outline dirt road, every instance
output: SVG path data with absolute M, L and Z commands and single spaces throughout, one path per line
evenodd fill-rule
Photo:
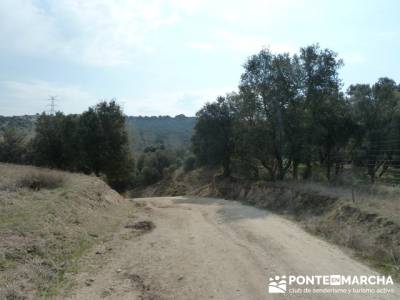
M 72 293 L 71 299 L 251 299 L 281 299 L 285 298 L 302 299 L 400 299 L 398 286 L 386 286 L 395 290 L 393 294 L 374 294 L 352 293 L 351 295 L 326 293 L 302 294 L 293 294 L 288 290 L 299 286 L 288 286 L 286 294 L 268 294 L 268 278 L 278 275 L 377 275 L 374 271 L 349 257 L 337 248 L 308 234 L 292 222 L 268 212 L 233 201 L 217 199 L 176 197 L 178 198 L 157 198 L 135 199 L 138 204 L 139 212 L 135 217 L 127 221 L 127 225 L 144 220 L 150 220 L 155 224 L 155 228 L 146 232 L 126 227 L 113 239 L 103 245 L 87 262 L 99 265 L 90 271 L 80 274 L 78 279 L 79 285 Z M 311 288 L 326 288 L 314 284 Z

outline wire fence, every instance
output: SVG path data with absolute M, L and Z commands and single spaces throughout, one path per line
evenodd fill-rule
M 337 177 L 347 175 L 353 181 L 377 181 L 393 185 L 400 185 L 400 139 L 395 139 L 394 138 L 381 141 L 373 142 L 368 145 L 362 146 L 355 149 L 349 149 L 337 151 L 335 154 L 328 156 Z M 325 164 L 327 159 L 325 158 Z

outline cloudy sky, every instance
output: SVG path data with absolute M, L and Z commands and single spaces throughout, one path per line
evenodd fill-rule
M 207 101 L 212 101 L 216 96 L 234 90 L 237 86 L 245 58 L 267 46 L 274 52 L 297 52 L 299 47 L 318 42 L 321 46 L 333 49 L 345 60 L 345 66 L 341 72 L 345 88 L 351 83 L 372 83 L 380 76 L 388 76 L 399 82 L 400 78 L 400 1 L 356 0 L 349 1 L 327 0 L 242 0 L 0 0 L 0 115 L 34 114 L 45 110 L 50 95 L 58 96 L 58 109 L 68 113 L 78 113 L 102 99 L 117 98 L 128 115 L 174 115 L 182 113 L 192 115 Z

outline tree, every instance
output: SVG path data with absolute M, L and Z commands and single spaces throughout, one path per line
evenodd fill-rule
M 292 169 L 293 179 L 298 180 L 298 169 L 300 164 L 306 161 L 309 154 L 306 150 L 307 148 L 306 144 L 307 140 L 306 134 L 309 127 L 310 121 L 305 105 L 304 97 L 299 96 L 288 103 L 286 114 L 286 126 L 285 130 L 288 141 L 288 151 L 292 161 Z
M 353 122 L 350 115 L 350 108 L 347 101 L 341 95 L 328 97 L 326 102 L 319 110 L 319 118 L 317 119 L 320 127 L 318 134 L 315 138 L 317 145 L 319 145 L 319 154 L 321 163 L 325 165 L 326 171 L 326 176 L 329 181 L 331 178 L 331 171 L 333 164 L 342 162 L 339 154 L 347 145 L 353 131 Z M 336 175 L 340 168 L 336 168 Z
M 38 119 L 36 125 L 36 134 L 33 140 L 33 149 L 34 162 L 39 165 L 74 171 L 82 171 L 86 173 L 94 173 L 98 176 L 105 175 L 108 183 L 117 190 L 123 190 L 131 183 L 134 172 L 134 162 L 129 148 L 128 139 L 125 127 L 125 118 L 119 106 L 113 100 L 109 102 L 102 102 L 80 115 L 70 115 L 66 116 L 59 112 L 54 115 L 42 114 Z
M 231 170 L 230 165 L 232 156 L 234 151 L 233 134 L 232 128 L 233 120 L 233 114 L 231 109 L 231 105 L 229 101 L 229 96 L 225 97 L 218 97 L 217 101 L 213 103 L 208 103 L 196 114 L 197 118 L 197 122 L 194 128 L 194 133 L 192 139 L 192 147 L 197 161 L 200 165 L 204 164 L 217 166 L 222 164 L 223 170 L 223 176 L 227 177 L 230 176 Z
M 322 50 L 318 45 L 312 45 L 301 49 L 299 58 L 302 70 L 302 93 L 305 99 L 305 109 L 307 113 L 309 122 L 305 133 L 306 137 L 307 153 L 309 153 L 305 161 L 307 168 L 304 175 L 306 179 L 311 176 L 312 168 L 312 161 L 315 160 L 316 156 L 320 156 L 320 160 L 326 165 L 327 173 L 327 177 L 330 178 L 330 170 L 332 162 L 332 152 L 337 146 L 337 134 L 340 134 L 340 129 L 335 126 L 337 125 L 341 126 L 343 111 L 342 110 L 344 103 L 339 91 L 341 84 L 338 73 L 339 68 L 343 65 L 343 61 L 337 58 L 337 54 L 331 50 L 327 49 Z
M 196 162 L 196 158 L 193 156 L 189 156 L 184 160 L 183 164 L 183 168 L 184 172 L 188 172 L 193 170 L 194 169 L 195 169 Z
M 292 162 L 289 140 L 287 136 L 288 130 L 288 106 L 299 98 L 300 85 L 299 76 L 299 66 L 297 57 L 291 58 L 288 53 L 282 54 L 274 55 L 268 50 L 264 49 L 259 53 L 251 57 L 244 65 L 245 71 L 241 77 L 240 89 L 243 102 L 241 106 L 246 108 L 247 119 L 251 121 L 246 124 L 248 135 L 252 137 L 252 144 L 245 143 L 251 147 L 255 147 L 254 152 L 261 163 L 269 172 L 272 179 L 283 179 Z
M 54 115 L 48 115 L 44 113 L 37 118 L 35 130 L 35 136 L 32 142 L 33 150 L 34 162 L 38 165 L 57 168 L 61 169 L 67 165 L 67 163 L 64 159 L 63 148 L 64 148 L 63 125 L 65 116 L 62 113 L 58 112 Z
M 80 146 L 78 138 L 77 129 L 79 117 L 76 115 L 65 115 L 59 112 L 54 115 L 48 115 L 44 113 L 39 117 L 36 123 L 36 133 L 32 142 L 34 163 L 39 165 L 74 171 L 80 170 L 80 164 L 82 160 L 79 160 L 80 156 Z
M 381 78 L 372 86 L 364 84 L 351 85 L 347 91 L 352 107 L 353 118 L 357 124 L 356 139 L 356 144 L 358 151 L 356 154 L 356 160 L 367 167 L 367 173 L 370 178 L 371 182 L 375 182 L 377 172 L 381 169 L 379 176 L 382 176 L 392 162 L 397 150 L 400 149 L 399 130 L 399 122 L 400 94 L 395 82 L 388 78 Z
M 134 162 L 130 152 L 128 138 L 125 126 L 125 118 L 121 109 L 114 99 L 108 103 L 105 101 L 101 102 L 94 107 L 83 113 L 79 121 L 79 129 L 78 129 L 84 165 L 81 167 L 86 171 L 92 171 L 96 174 L 104 173 L 110 185 L 117 189 L 124 189 L 131 182 L 134 166 Z
M 20 132 L 14 128 L 8 128 L 3 131 L 2 138 L 0 138 L 0 161 L 10 163 L 21 163 L 25 161 L 26 156 L 25 143 L 26 137 Z
M 155 145 L 153 146 L 149 146 L 145 148 L 143 153 L 140 156 L 137 163 L 138 179 L 138 183 L 145 185 L 152 184 L 160 180 L 164 177 L 165 170 L 171 166 L 176 162 L 176 155 L 170 150 L 165 149 L 164 145 Z
M 81 161 L 80 158 L 82 154 L 79 139 L 78 133 L 79 117 L 78 115 L 67 115 L 62 118 L 60 129 L 62 151 L 61 158 L 61 168 L 66 170 L 75 171 L 80 170 L 80 165 Z

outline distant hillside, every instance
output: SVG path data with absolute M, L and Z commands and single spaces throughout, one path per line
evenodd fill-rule
M 0 116 L 0 134 L 4 129 L 9 128 L 16 128 L 29 135 L 32 135 L 34 132 L 34 124 L 36 120 L 37 116 L 38 115 L 27 115 L 23 116 L 14 116 L 10 117 L 6 116 Z
M 174 117 L 166 116 L 153 116 L 149 117 L 145 116 L 131 116 L 127 117 L 127 127 L 129 136 L 132 142 L 132 147 L 134 152 L 137 153 L 141 152 L 147 146 L 158 143 L 163 143 L 166 147 L 175 149 L 189 146 L 192 133 L 196 118 L 194 117 L 187 117 L 183 115 L 179 115 Z M 17 128 L 29 135 L 34 134 L 35 123 L 37 116 L 16 116 L 10 117 L 0 116 L 0 132 L 6 128 Z
M 196 118 L 192 117 L 187 117 L 183 115 L 179 115 L 175 117 L 166 116 L 152 117 L 128 117 L 127 121 L 129 134 L 133 141 L 133 146 L 134 152 L 141 152 L 146 146 L 158 143 L 164 144 L 167 148 L 171 148 L 175 149 L 189 146 L 192 133 Z

